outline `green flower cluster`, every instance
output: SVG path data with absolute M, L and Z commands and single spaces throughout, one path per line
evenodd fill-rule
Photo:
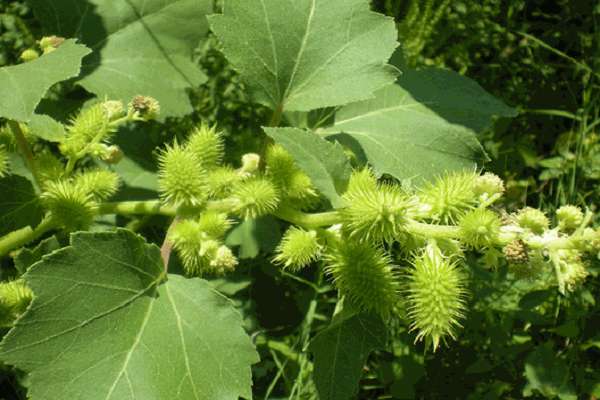
M 579 207 L 567 206 L 558 210 L 559 225 L 550 230 L 548 218 L 539 210 L 526 208 L 513 215 L 500 215 L 488 208 L 504 194 L 504 183 L 491 173 L 480 175 L 476 170 L 448 173 L 416 190 L 407 190 L 389 182 L 379 182 L 368 168 L 352 174 L 347 190 L 342 197 L 344 203 L 336 209 L 335 223 L 329 229 L 315 228 L 304 230 L 293 227 L 286 233 L 277 251 L 276 262 L 295 271 L 317 260 L 322 260 L 326 272 L 332 276 L 338 291 L 363 312 L 374 312 L 383 317 L 391 315 L 403 300 L 408 308 L 413 330 L 418 331 L 417 340 L 425 338 L 436 349 L 445 336 L 456 337 L 455 328 L 465 312 L 466 276 L 459 265 L 467 248 L 483 252 L 488 266 L 498 266 L 501 258 L 506 259 L 516 279 L 536 280 L 544 270 L 553 267 L 560 292 L 584 281 L 587 274 L 583 254 L 592 251 L 598 240 L 598 232 L 586 227 L 591 215 L 585 217 Z M 390 252 L 396 241 L 412 267 L 405 268 L 403 274 L 392 262 Z

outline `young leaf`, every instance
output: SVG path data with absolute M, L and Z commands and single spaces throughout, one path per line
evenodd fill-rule
M 80 71 L 81 58 L 92 51 L 83 45 L 75 44 L 76 40 L 67 40 L 56 50 L 24 64 L 4 68 L 0 68 L 0 116 L 22 122 L 28 122 L 41 99 L 45 94 L 49 87 L 56 83 L 78 75 Z
M 0 218 L 0 237 L 14 231 L 30 225 L 33 230 L 40 222 L 44 214 L 44 210 L 42 204 L 37 196 L 31 183 L 28 179 L 18 175 L 11 175 L 0 179 Z
M 108 233 L 76 233 L 71 236 L 71 246 L 55 252 L 30 268 L 24 276 L 35 295 L 33 302 L 4 339 L 0 348 L 0 359 L 25 371 L 29 375 L 28 396 L 34 400 L 87 399 L 145 399 L 160 398 L 183 399 L 252 399 L 250 364 L 258 361 L 257 353 L 242 328 L 242 319 L 227 298 L 217 293 L 207 281 L 198 278 L 186 279 L 177 275 L 169 275 L 167 282 L 159 248 L 146 243 L 144 239 L 127 230 L 121 229 Z
M 76 37 L 95 51 L 93 55 L 85 59 L 82 68 L 83 77 L 78 83 L 101 98 L 106 94 L 109 99 L 122 100 L 126 103 L 139 94 L 157 99 L 162 109 L 157 119 L 163 121 L 168 116 L 183 116 L 193 111 L 186 90 L 202 84 L 208 79 L 192 61 L 192 53 L 207 31 L 208 25 L 204 15 L 212 13 L 212 0 L 187 1 L 183 0 L 148 1 L 140 0 L 129 0 L 93 1 L 95 5 L 64 0 L 47 1 L 43 0 L 32 0 L 30 4 L 45 33 L 66 37 Z
M 331 326 L 316 335 L 308 345 L 306 350 L 314 353 L 313 377 L 320 400 L 349 400 L 356 389 L 361 376 L 366 358 L 373 350 L 385 347 L 387 338 L 387 329 L 382 319 L 373 315 L 350 313 L 344 317 L 339 318 L 335 316 Z M 339 307 L 335 315 L 339 315 Z
M 346 190 L 351 172 L 349 161 L 345 154 L 341 145 L 327 141 L 311 131 L 292 128 L 263 128 L 265 132 L 286 150 L 294 159 L 296 165 L 308 175 L 315 187 L 329 199 L 334 207 L 341 205 L 340 195 Z
M 318 108 L 343 104 L 373 97 L 373 91 L 393 82 L 398 72 L 394 67 L 385 64 L 398 44 L 393 19 L 369 11 L 368 0 L 306 0 L 292 1 L 270 0 L 225 0 L 222 14 L 209 17 L 210 26 L 222 43 L 225 55 L 241 76 L 257 102 L 274 109 L 305 111 Z

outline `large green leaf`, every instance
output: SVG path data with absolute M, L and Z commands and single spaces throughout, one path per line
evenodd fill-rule
M 346 190 L 351 172 L 350 163 L 341 145 L 329 142 L 311 131 L 292 128 L 263 128 L 265 132 L 286 150 L 294 159 L 297 166 L 305 172 L 318 190 L 329 199 L 335 208 L 341 205 L 340 195 Z
M 227 298 L 217 293 L 207 281 L 197 278 L 189 279 L 176 275 L 165 276 L 165 271 L 158 247 L 145 243 L 144 239 L 127 230 L 121 229 L 111 233 L 76 233 L 71 236 L 71 245 L 53 253 L 31 267 L 24 276 L 35 295 L 33 302 L 2 342 L 0 359 L 30 374 L 29 397 L 34 400 L 93 399 L 225 399 L 252 398 L 250 364 L 258 361 L 257 353 L 242 328 L 242 319 Z
M 49 87 L 56 83 L 78 75 L 80 71 L 82 57 L 90 53 L 90 49 L 82 45 L 75 44 L 76 40 L 67 40 L 58 49 L 39 58 L 26 63 L 10 67 L 0 68 L 0 116 L 22 122 L 28 122 L 41 99 L 45 94 Z
M 537 392 L 547 398 L 553 398 L 557 397 L 562 400 L 575 400 L 578 398 L 574 387 L 570 380 L 570 373 L 569 368 L 562 357 L 558 356 L 544 346 L 540 346 L 530 353 L 525 362 L 525 375 L 527 379 L 527 383 L 523 389 L 523 397 L 529 397 L 533 395 Z
M 393 19 L 371 12 L 367 0 L 225 0 L 223 15 L 209 16 L 210 26 L 222 43 L 225 55 L 240 75 L 257 102 L 274 109 L 305 111 L 318 108 L 343 104 L 373 97 L 373 91 L 393 82 L 398 71 L 386 63 L 398 43 Z
M 208 79 L 192 61 L 193 52 L 200 40 L 207 33 L 208 26 L 205 15 L 212 13 L 212 0 L 172 0 L 156 1 L 134 0 L 91 0 L 85 1 L 63 0 L 30 0 L 36 16 L 46 33 L 64 37 L 76 37 L 93 49 L 93 54 L 85 58 L 80 83 L 83 87 L 101 97 L 107 95 L 109 99 L 122 100 L 127 104 L 137 94 L 153 97 L 159 101 L 161 108 L 159 121 L 169 116 L 183 116 L 193 111 L 186 91 L 203 83 Z
M 407 71 L 397 79 L 397 83 L 378 90 L 375 99 L 354 103 L 343 107 L 336 113 L 334 125 L 317 131 L 325 137 L 334 137 L 351 148 L 373 167 L 375 174 L 387 173 L 399 179 L 417 178 L 412 182 L 418 183 L 444 171 L 475 167 L 479 163 L 489 161 L 475 135 L 492 124 L 491 115 L 497 115 L 511 117 L 517 115 L 514 111 L 486 92 L 475 82 L 451 71 L 441 70 Z
M 42 205 L 37 196 L 31 183 L 27 178 L 17 175 L 11 175 L 0 179 L 0 237 L 1 237 L 13 231 L 29 226 L 33 229 L 40 223 L 45 212 Z
M 320 400 L 348 400 L 352 396 L 358 385 L 367 356 L 375 349 L 384 348 L 386 344 L 388 330 L 382 319 L 376 316 L 358 313 L 346 303 L 339 302 L 331 326 L 315 336 L 308 345 L 307 350 L 314 353 L 313 377 Z

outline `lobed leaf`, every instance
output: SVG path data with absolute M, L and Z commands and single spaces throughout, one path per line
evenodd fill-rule
M 84 59 L 80 84 L 86 89 L 101 98 L 107 95 L 109 99 L 118 100 L 128 103 L 137 94 L 149 96 L 159 101 L 161 111 L 157 119 L 164 121 L 167 116 L 181 117 L 194 111 L 186 91 L 207 82 L 207 78 L 192 60 L 193 53 L 200 40 L 207 32 L 208 26 L 205 16 L 212 12 L 212 0 L 189 1 L 185 0 L 147 1 L 143 0 L 95 0 L 83 1 L 61 0 L 31 0 L 30 4 L 45 33 L 67 38 L 77 37 L 94 51 L 92 55 Z
M 250 364 L 258 361 L 257 353 L 242 328 L 242 319 L 227 298 L 217 293 L 207 281 L 198 278 L 186 279 L 177 275 L 166 275 L 158 247 L 145 243 L 144 239 L 124 229 L 108 233 L 81 232 L 71 235 L 71 246 L 52 253 L 30 268 L 24 277 L 36 296 L 28 309 L 16 322 L 15 326 L 4 339 L 0 348 L 0 360 L 29 373 L 29 398 L 35 400 L 86 399 L 225 399 L 252 398 Z
M 288 111 L 306 111 L 318 108 L 343 104 L 373 97 L 373 91 L 394 81 L 398 71 L 386 63 L 398 43 L 393 19 L 370 11 L 367 0 L 302 0 L 292 1 L 270 0 L 226 0 L 223 6 L 223 14 L 209 17 L 210 26 L 223 45 L 223 52 L 244 81 L 248 90 L 253 94 L 256 101 L 268 107 Z
M 511 117 L 517 115 L 514 111 L 486 92 L 477 83 L 451 71 L 435 70 L 409 71 L 400 76 L 395 84 L 379 89 L 375 94 L 375 99 L 354 103 L 343 107 L 335 114 L 335 125 L 316 131 L 323 136 L 335 138 L 348 146 L 371 165 L 376 175 L 387 173 L 401 180 L 415 178 L 416 184 L 449 170 L 472 169 L 478 164 L 489 160 L 475 135 L 490 125 L 492 115 Z
M 78 75 L 80 71 L 82 57 L 88 54 L 92 51 L 81 44 L 75 44 L 76 40 L 67 40 L 56 50 L 26 63 L 10 67 L 0 68 L 0 116 L 20 122 L 27 122 L 31 119 L 36 107 L 49 88 L 56 83 Z

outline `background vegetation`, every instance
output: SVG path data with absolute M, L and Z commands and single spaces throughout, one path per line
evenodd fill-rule
M 492 160 L 485 168 L 508 181 L 505 207 L 510 210 L 529 205 L 546 211 L 550 217 L 560 205 L 572 204 L 597 211 L 600 170 L 600 97 L 599 93 L 600 63 L 600 4 L 592 2 L 501 0 L 460 1 L 452 0 L 372 0 L 372 9 L 395 18 L 409 68 L 447 68 L 469 77 L 506 104 L 521 112 L 517 118 L 497 120 L 494 129 L 482 133 L 479 138 Z M 598 259 L 590 260 L 590 275 L 585 286 L 562 298 L 553 287 L 546 291 L 543 282 L 529 283 L 515 281 L 505 265 L 494 272 L 468 267 L 471 278 L 469 312 L 458 340 L 432 354 L 424 352 L 423 343 L 412 344 L 415 334 L 409 334 L 404 320 L 393 321 L 395 333 L 387 350 L 374 352 L 368 360 L 356 399 L 517 399 L 527 395 L 525 371 L 530 357 L 549 357 L 563 362 L 550 368 L 557 371 L 565 368 L 563 387 L 574 387 L 579 398 L 600 397 L 600 335 L 595 323 L 598 318 Z M 319 272 L 316 264 L 292 279 L 269 262 L 278 237 L 265 237 L 255 251 L 231 234 L 229 242 L 240 244 L 239 255 L 243 259 L 236 271 L 237 286 L 230 289 L 261 354 L 261 362 L 254 366 L 254 398 L 313 398 L 310 356 L 301 352 L 312 334 L 327 326 L 336 298 L 329 283 L 309 284 Z M 150 167 L 157 161 L 141 157 L 174 137 L 184 137 L 191 127 L 204 119 L 224 130 L 227 143 L 227 162 L 236 164 L 244 152 L 259 152 L 262 139 L 260 125 L 267 125 L 268 111 L 252 103 L 242 90 L 243 84 L 218 50 L 218 42 L 210 35 L 197 46 L 197 65 L 209 75 L 210 81 L 189 94 L 196 112 L 178 121 L 150 122 L 134 127 L 144 130 L 147 142 L 122 147 L 135 147 L 141 162 Z M 0 67 L 17 64 L 21 53 L 41 38 L 41 30 L 25 1 L 3 1 L 0 6 Z M 67 82 L 52 87 L 47 99 L 62 99 L 62 117 L 65 121 L 90 95 Z M 160 246 L 170 222 L 162 216 L 135 220 L 118 220 Z M 0 399 L 25 399 L 24 391 L 16 373 L 0 369 Z M 15 274 L 12 260 L 3 258 L 0 263 L 2 280 Z M 480 262 L 476 253 L 464 264 L 473 266 Z M 533 398 L 552 398 L 552 393 L 533 393 Z

